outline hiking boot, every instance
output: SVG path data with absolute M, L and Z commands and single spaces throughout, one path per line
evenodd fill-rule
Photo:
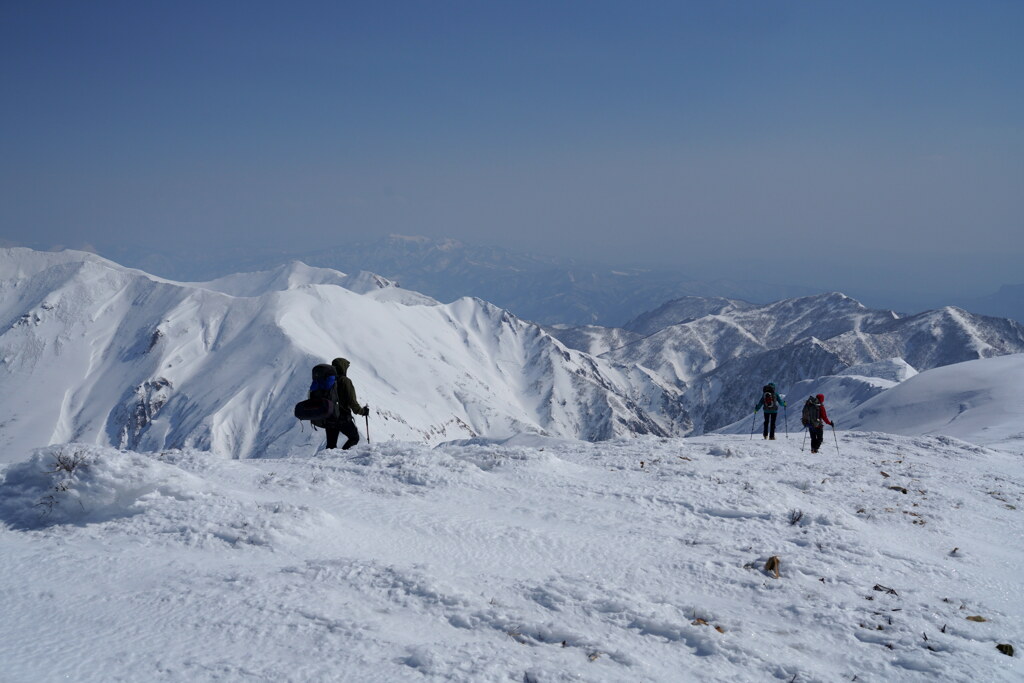
M 769 440 L 775 440 L 775 436 L 773 435 L 772 434 L 769 438 L 768 436 Z
M 813 454 L 819 453 L 817 449 L 812 449 L 811 452 Z

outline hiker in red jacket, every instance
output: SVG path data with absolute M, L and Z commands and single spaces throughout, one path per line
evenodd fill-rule
M 824 395 L 819 393 L 815 396 L 809 397 L 804 405 L 801 421 L 804 426 L 808 428 L 811 440 L 811 453 L 817 453 L 823 441 L 823 424 L 835 425 L 828 417 L 824 404 Z

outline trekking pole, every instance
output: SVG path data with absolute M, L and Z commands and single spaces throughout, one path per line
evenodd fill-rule
M 838 440 L 836 435 L 835 426 L 833 423 L 832 425 L 831 425 L 835 441 L 835 443 L 837 451 L 837 457 L 841 456 L 840 455 L 839 451 Z
M 803 437 L 801 448 L 801 452 L 802 451 L 804 450 L 804 446 L 806 443 L 807 434 L 809 430 L 805 427 Z
M 788 407 L 784 402 L 784 417 L 785 431 L 786 437 L 788 440 Z
M 365 420 L 366 428 L 367 443 L 370 444 L 371 443 L 369 427 L 368 418 L 368 413 L 364 416 Z
M 755 409 L 754 414 L 752 421 L 752 426 L 750 436 L 750 440 L 752 440 L 753 435 L 756 424 L 756 418 L 757 412 Z

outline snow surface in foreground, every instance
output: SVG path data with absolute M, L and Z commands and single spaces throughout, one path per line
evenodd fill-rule
M 31 459 L 5 467 L 0 492 L 0 677 L 5 681 L 414 681 L 764 681 L 1021 680 L 1024 676 L 1024 578 L 1019 530 L 1024 501 L 1024 467 L 1020 457 L 943 437 L 905 437 L 874 433 L 841 433 L 822 455 L 809 456 L 795 437 L 771 442 L 732 436 L 671 439 L 642 438 L 593 444 L 521 438 L 502 445 L 479 443 L 435 448 L 396 442 L 358 447 L 354 452 L 272 460 L 224 460 L 196 450 L 143 454 L 75 444 L 43 448 Z M 779 579 L 764 568 L 771 555 L 782 559 Z M 1001 642 L 1015 645 L 1016 658 L 998 652 Z M 59 455 L 74 473 L 52 470 Z

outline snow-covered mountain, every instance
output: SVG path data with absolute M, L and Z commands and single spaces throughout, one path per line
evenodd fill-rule
M 806 288 L 788 287 L 768 283 L 727 281 L 701 282 L 674 268 L 635 268 L 580 262 L 570 259 L 542 256 L 498 247 L 474 245 L 452 239 L 432 239 L 420 236 L 392 235 L 380 240 L 306 252 L 296 256 L 302 261 L 347 272 L 363 269 L 372 270 L 415 290 L 445 301 L 468 295 L 486 300 L 523 318 L 545 324 L 618 324 L 645 311 L 651 304 L 687 295 L 711 296 L 716 294 L 764 301 L 807 292 Z
M 773 379 L 784 393 L 800 393 L 855 366 L 869 369 L 839 380 L 852 408 L 898 381 L 869 375 L 888 372 L 886 363 L 906 363 L 911 372 L 972 359 L 1024 352 L 1024 329 L 1013 321 L 979 317 L 951 307 L 904 318 L 888 311 L 872 311 L 840 293 L 794 299 L 763 306 L 728 300 L 687 300 L 663 307 L 636 324 L 637 330 L 667 324 L 650 334 L 614 328 L 541 328 L 483 301 L 465 298 L 446 305 L 366 271 L 350 275 L 293 261 L 272 271 L 234 275 L 203 283 L 180 283 L 154 277 L 83 252 L 48 253 L 11 248 L 0 252 L 0 386 L 5 420 L 0 426 L 0 445 L 25 447 L 76 440 L 141 450 L 186 446 L 211 449 L 241 457 L 270 455 L 319 443 L 323 437 L 293 420 L 291 407 L 305 396 L 311 366 L 340 355 L 349 358 L 360 399 L 373 405 L 371 436 L 436 442 L 473 437 L 501 438 L 524 432 L 595 441 L 628 434 L 681 435 L 713 431 L 749 415 L 762 383 Z
M 0 445 L 17 450 L 49 443 L 80 441 L 144 450 L 184 446 L 210 449 L 240 457 L 263 456 L 321 442 L 322 432 L 303 431 L 292 415 L 292 406 L 305 397 L 312 365 L 341 355 L 350 359 L 359 398 L 372 406 L 371 436 L 431 442 L 477 436 L 499 437 L 527 431 L 592 441 L 627 434 L 682 434 L 689 426 L 677 403 L 678 392 L 646 370 L 570 350 L 541 329 L 483 301 L 465 298 L 445 305 L 366 273 L 353 276 L 292 263 L 270 272 L 233 276 L 207 283 L 179 283 L 156 278 L 83 252 L 42 253 L 24 249 L 0 249 L 0 409 L 6 417 L 0 428 Z
M 672 383 L 649 368 L 568 349 L 546 332 L 478 299 L 442 304 L 366 272 L 351 276 L 299 264 L 205 283 L 174 283 L 85 254 L 0 250 L 0 678 L 13 681 L 412 680 L 455 681 L 1019 681 L 1024 675 L 1020 651 L 1024 630 L 1023 550 L 1017 539 L 1024 497 L 1024 353 L 1002 354 L 1019 342 L 1019 326 L 946 309 L 908 318 L 868 311 L 839 295 L 779 303 L 768 320 L 743 307 L 725 307 L 640 340 L 635 332 L 581 334 L 586 343 L 637 347 L 676 333 L 695 347 L 665 345 Z M 661 433 L 693 427 L 684 405 L 727 395 L 726 382 L 803 374 L 789 400 L 823 389 L 841 426 L 817 455 L 802 449 L 798 434 L 771 442 L 732 433 L 662 439 Z M 290 405 L 305 395 L 310 365 L 337 354 L 349 356 L 360 397 L 374 405 L 374 440 L 345 453 L 316 451 L 317 435 L 297 430 Z M 940 366 L 918 372 L 903 357 Z M 620 435 L 596 444 L 575 440 Z
M 803 404 L 810 395 L 825 394 L 827 414 L 844 429 L 850 422 L 852 414 L 865 402 L 897 386 L 902 382 L 919 373 L 899 358 L 850 367 L 834 375 L 828 375 L 800 381 L 789 387 L 783 398 L 784 406 L 779 415 L 778 432 L 801 432 L 800 420 Z M 745 434 L 760 430 L 761 416 L 751 418 L 749 414 L 730 425 L 717 429 L 715 433 L 730 434 Z
M 826 397 L 827 413 L 841 431 L 882 432 L 909 436 L 928 435 L 951 437 L 983 446 L 1024 453 L 1024 354 L 1012 354 L 952 364 L 918 373 L 901 361 L 896 360 L 851 368 L 839 374 L 796 383 L 788 396 L 788 431 L 797 434 L 801 432 L 800 418 L 803 401 L 812 394 L 823 393 Z M 748 416 L 718 430 L 721 434 L 745 434 L 761 430 L 760 416 L 753 420 Z M 785 433 L 781 412 L 777 433 Z
M 868 430 L 907 435 L 946 435 L 981 445 L 1024 452 L 1024 353 L 977 360 L 936 368 L 912 377 L 887 391 L 857 404 L 842 421 L 845 429 Z
M 803 390 L 796 383 L 839 374 L 850 368 L 897 358 L 918 371 L 968 360 L 1024 352 L 1024 326 L 1007 319 L 977 316 L 952 306 L 903 318 L 892 311 L 871 310 L 841 293 L 789 299 L 762 306 L 719 299 L 703 302 L 689 298 L 667 303 L 651 315 L 639 318 L 625 332 L 609 330 L 602 333 L 592 328 L 552 330 L 563 342 L 618 362 L 634 362 L 644 366 L 684 392 L 684 408 L 698 431 L 711 431 L 728 425 L 752 410 L 763 384 L 773 380 L 784 393 Z M 636 329 L 648 335 L 629 341 L 626 333 Z M 612 347 L 608 340 L 624 340 L 623 344 Z
M 352 275 L 347 275 L 331 269 L 311 267 L 299 261 L 291 261 L 284 265 L 267 271 L 234 274 L 196 285 L 202 288 L 209 289 L 238 297 L 257 297 L 270 291 L 283 291 L 309 285 L 332 285 L 342 287 L 358 294 L 376 293 L 381 298 L 411 305 L 430 305 L 438 303 L 431 298 L 410 290 L 402 290 L 394 283 L 369 271 L 361 271 Z M 387 294 L 382 294 L 377 290 L 387 290 Z
M 350 242 L 342 245 L 300 249 L 284 254 L 274 250 L 242 250 L 228 254 L 218 253 L 157 254 L 120 247 L 103 252 L 112 258 L 178 280 L 207 279 L 228 272 L 275 269 L 283 262 L 293 258 L 311 265 L 344 272 L 373 271 L 408 288 L 445 302 L 468 296 L 486 300 L 523 318 L 545 324 L 587 324 L 618 325 L 649 309 L 651 305 L 686 295 L 735 297 L 763 302 L 810 293 L 809 288 L 730 280 L 700 281 L 675 268 L 632 268 L 619 265 L 592 264 L 496 247 L 471 244 L 452 239 L 435 239 L 419 236 L 391 235 L 382 239 Z
M 717 297 L 688 296 L 668 301 L 654 310 L 643 313 L 624 325 L 624 329 L 642 336 L 647 336 L 667 327 L 688 322 L 711 315 L 721 315 L 756 308 L 755 304 L 740 300 Z
M 566 325 L 545 326 L 546 331 L 569 347 L 584 351 L 592 355 L 599 356 L 614 350 L 633 344 L 642 339 L 641 335 L 622 328 L 612 328 L 595 325 L 572 326 Z

